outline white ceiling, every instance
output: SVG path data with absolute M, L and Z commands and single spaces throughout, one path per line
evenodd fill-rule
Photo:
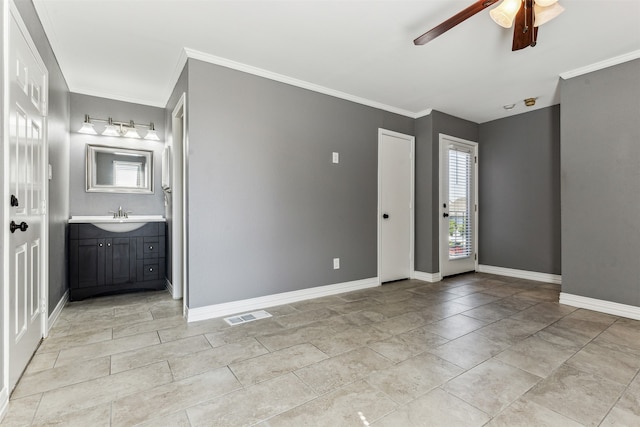
M 511 52 L 512 31 L 496 26 L 486 9 L 423 47 L 414 46 L 412 40 L 469 5 L 476 0 L 384 1 L 299 1 L 114 0 L 33 0 L 36 8 L 71 91 L 81 93 L 164 107 L 175 82 L 186 47 L 219 62 L 226 60 L 260 69 L 259 74 L 271 73 L 342 93 L 415 118 L 434 109 L 479 123 L 524 112 L 523 98 L 538 97 L 535 109 L 559 103 L 558 82 L 560 74 L 623 55 L 637 58 L 640 51 L 640 0 L 560 0 L 566 11 L 553 21 L 540 27 L 537 47 Z M 512 111 L 503 110 L 503 104 L 517 103 Z

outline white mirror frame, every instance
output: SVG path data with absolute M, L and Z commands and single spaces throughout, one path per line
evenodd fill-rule
M 137 150 L 119 147 L 112 147 L 88 144 L 86 152 L 86 192 L 93 192 L 123 193 L 146 194 L 154 194 L 153 175 L 154 177 L 153 158 L 153 151 L 147 150 Z M 98 153 L 121 154 L 129 156 L 145 157 L 144 185 L 137 187 L 110 185 L 99 185 L 97 182 L 97 168 L 96 157 Z

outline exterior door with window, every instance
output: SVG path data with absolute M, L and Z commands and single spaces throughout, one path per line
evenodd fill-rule
M 476 270 L 477 260 L 477 143 L 447 136 L 440 134 L 440 175 L 441 179 L 439 203 L 440 239 L 440 272 L 443 277 Z

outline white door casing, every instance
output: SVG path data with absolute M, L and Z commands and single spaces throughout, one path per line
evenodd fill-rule
M 186 269 L 187 263 L 187 249 L 186 242 L 187 238 L 186 210 L 186 153 L 188 153 L 186 127 L 186 94 L 183 93 L 172 113 L 172 124 L 173 142 L 171 164 L 172 164 L 171 183 L 172 217 L 172 264 L 173 298 L 183 298 L 183 312 L 186 316 L 188 298 L 187 273 Z
M 379 129 L 378 139 L 378 275 L 380 283 L 412 277 L 413 267 L 414 220 L 414 157 L 415 137 L 382 129 Z
M 47 214 L 46 201 L 48 194 L 46 167 L 48 155 L 46 142 L 48 73 L 14 5 L 10 1 L 8 63 L 5 67 L 5 94 L 8 100 L 5 104 L 4 149 L 4 225 L 4 291 L 8 304 L 6 338 L 9 352 L 4 355 L 8 370 L 8 389 L 12 390 L 37 347 L 46 329 L 47 315 L 46 301 L 48 260 L 47 247 Z M 9 231 L 11 221 L 15 232 Z
M 477 270 L 478 207 L 477 203 L 478 181 L 478 162 L 477 143 L 441 134 L 439 138 L 440 160 L 439 164 L 440 176 L 438 214 L 439 226 L 439 269 L 442 277 Z

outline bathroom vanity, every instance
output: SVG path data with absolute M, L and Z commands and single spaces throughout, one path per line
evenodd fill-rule
M 73 217 L 69 220 L 68 231 L 68 271 L 70 294 L 70 301 L 80 300 L 90 297 L 133 291 L 148 290 L 158 290 L 166 288 L 165 267 L 166 224 L 164 218 L 157 216 L 130 216 L 126 218 L 119 218 L 95 216 Z

